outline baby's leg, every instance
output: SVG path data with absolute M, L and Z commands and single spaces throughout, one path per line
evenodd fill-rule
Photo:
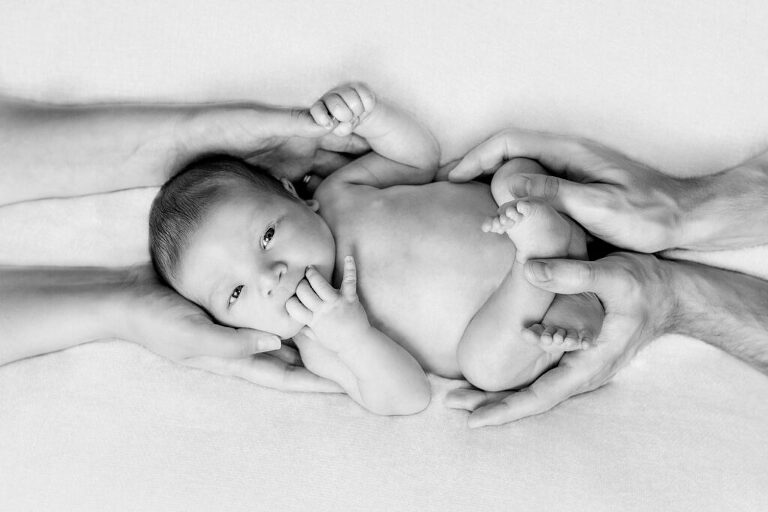
M 590 322 L 570 322 L 562 307 L 555 308 L 545 321 L 558 320 L 557 327 L 564 326 L 558 335 L 558 328 L 547 330 L 543 325 L 539 341 L 567 339 L 569 343 L 554 347 L 550 343 L 547 350 L 530 343 L 534 330 L 527 332 L 528 340 L 523 337 L 523 330 L 540 322 L 550 308 L 555 295 L 535 287 L 525 280 L 523 265 L 529 258 L 584 257 L 586 251 L 584 232 L 571 221 L 558 213 L 547 203 L 539 200 L 517 198 L 502 206 L 495 231 L 509 236 L 516 245 L 517 253 L 512 267 L 503 282 L 470 322 L 459 345 L 458 358 L 463 375 L 475 386 L 490 391 L 508 389 L 528 384 L 549 367 L 558 361 L 565 348 L 580 346 L 598 331 L 603 315 L 590 317 Z M 498 198 L 515 196 L 514 190 L 492 185 Z M 505 178 L 495 176 L 494 181 Z

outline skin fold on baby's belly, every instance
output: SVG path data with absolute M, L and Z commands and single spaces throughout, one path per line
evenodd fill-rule
M 475 183 L 467 184 L 434 183 L 420 186 L 399 186 L 360 194 L 343 222 L 334 227 L 341 260 L 347 247 L 355 253 L 358 270 L 358 292 L 372 324 L 403 346 L 429 371 L 447 377 L 460 377 L 456 349 L 467 324 L 505 276 L 514 259 L 514 246 L 507 237 L 481 232 L 480 226 L 484 218 L 497 210 L 487 185 Z

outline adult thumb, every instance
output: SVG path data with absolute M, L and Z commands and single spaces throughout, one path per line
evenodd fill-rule
M 604 277 L 598 262 L 562 259 L 543 259 L 527 261 L 524 268 L 526 279 L 534 286 L 554 293 L 565 294 L 576 294 L 586 292 L 594 292 L 600 294 L 604 289 L 603 283 Z
M 566 214 L 578 221 L 594 209 L 595 199 L 595 191 L 592 186 L 548 175 L 530 174 L 517 174 L 509 176 L 508 189 L 517 197 L 531 197 L 541 199 L 548 202 L 558 211 Z
M 282 346 L 280 338 L 273 334 L 251 329 L 243 328 L 236 329 L 215 324 L 211 324 L 199 331 L 195 345 L 195 355 L 202 355 L 229 358 L 237 358 L 244 357 L 254 354 L 278 349 Z

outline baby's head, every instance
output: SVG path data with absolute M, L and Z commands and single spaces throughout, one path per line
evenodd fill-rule
M 313 265 L 329 282 L 334 265 L 335 243 L 329 228 L 322 218 L 297 196 L 289 181 L 276 179 L 264 169 L 229 156 L 216 156 L 195 161 L 165 184 L 153 202 L 150 214 L 150 250 L 153 263 L 159 275 L 183 296 L 201 306 L 222 324 L 263 330 L 285 338 L 295 335 L 302 326 L 288 315 L 284 304 L 294 293 L 308 266 Z

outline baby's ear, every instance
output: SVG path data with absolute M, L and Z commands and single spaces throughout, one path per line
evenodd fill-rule
M 320 208 L 320 202 L 314 199 L 309 199 L 304 201 L 307 206 L 314 212 L 316 213 L 318 212 Z
M 301 199 L 292 183 L 286 178 L 280 178 L 280 181 L 284 188 L 293 196 L 297 199 L 302 201 L 314 212 L 319 212 L 319 202 L 313 199 L 303 200 Z
M 279 180 L 285 189 L 286 190 L 293 196 L 298 199 L 300 199 L 300 198 L 295 188 L 291 182 L 287 179 L 287 178 L 283 177 L 279 179 Z

